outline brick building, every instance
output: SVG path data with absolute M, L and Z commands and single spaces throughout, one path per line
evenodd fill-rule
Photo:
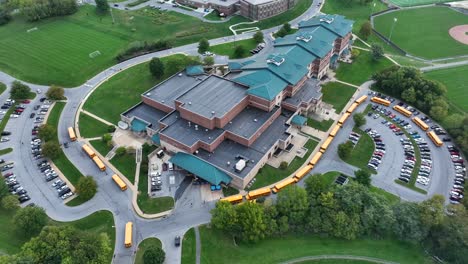
M 300 29 L 297 33 L 275 41 L 272 54 L 247 61 L 229 63 L 230 73 L 223 77 L 205 74 L 200 66 L 192 66 L 157 85 L 142 95 L 142 102 L 128 110 L 121 115 L 123 121 L 128 123 L 134 132 L 146 135 L 163 148 L 174 155 L 171 160 L 178 166 L 214 184 L 230 184 L 243 189 L 273 155 L 277 150 L 287 150 L 293 136 L 289 133 L 293 117 L 314 112 L 322 97 L 319 80 L 330 66 L 332 59 L 340 55 L 348 49 L 350 34 L 353 22 L 340 16 L 317 16 L 300 24 Z

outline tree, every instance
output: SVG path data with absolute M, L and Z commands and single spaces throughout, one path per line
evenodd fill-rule
M 347 141 L 347 142 L 339 144 L 338 147 L 338 154 L 340 158 L 344 160 L 350 157 L 351 154 L 353 149 L 353 145 L 351 141 Z
M 9 195 L 9 189 L 6 183 L 4 182 L 6 181 L 0 180 L 0 200 Z
M 373 60 L 375 61 L 379 60 L 384 57 L 384 52 L 383 47 L 379 44 L 372 44 L 371 47 L 371 55 Z
M 198 49 L 198 53 L 202 54 L 208 51 L 209 51 L 210 45 L 207 39 L 204 38 L 199 41 Z
M 402 99 L 411 104 L 412 103 L 416 102 L 416 92 L 414 88 L 415 87 L 410 87 L 410 88 L 402 92 L 401 97 Z
M 13 217 L 13 222 L 15 223 L 14 227 L 17 232 L 23 236 L 31 237 L 37 235 L 41 230 L 47 223 L 48 219 L 46 214 L 43 208 L 37 207 L 28 207 L 30 206 L 19 209 Z
M 356 181 L 361 184 L 367 187 L 370 187 L 371 183 L 371 176 L 370 172 L 361 169 L 354 172 Z
M 24 15 L 28 21 L 37 21 L 49 17 L 69 15 L 75 13 L 78 9 L 77 0 L 44 0 L 38 1 L 24 0 L 20 0 L 13 3 L 15 1 L 9 1 L 9 2 L 14 5 L 13 9 L 19 9 L 22 15 Z
M 212 217 L 211 222 L 216 229 L 222 230 L 227 233 L 233 236 L 237 233 L 239 229 L 238 222 L 239 218 L 237 212 L 234 207 L 228 202 L 222 201 L 224 202 L 217 202 L 215 208 L 211 210 Z
M 278 194 L 277 199 L 276 207 L 278 211 L 279 215 L 288 217 L 289 223 L 290 226 L 297 229 L 301 229 L 305 223 L 306 213 L 309 207 L 309 203 L 305 189 L 294 185 L 285 188 Z
M 244 46 L 242 45 L 236 45 L 234 49 L 234 58 L 242 58 L 244 55 L 246 51 Z
M 262 32 L 261 31 L 257 31 L 254 35 L 253 38 L 256 43 L 262 43 L 264 41 L 264 37 Z
M 96 8 L 97 12 L 103 14 L 108 12 L 110 8 L 107 0 L 95 0 L 96 6 Z
M 30 87 L 18 81 L 14 81 L 12 85 L 12 87 L 10 91 L 10 97 L 14 99 L 24 99 L 28 98 L 31 91 Z
M 265 236 L 267 227 L 266 227 L 264 211 L 262 205 L 255 203 L 243 203 L 235 207 L 238 217 L 238 225 L 240 230 L 239 234 L 241 239 L 246 241 L 255 242 L 264 238 Z
M 4 25 L 10 22 L 12 17 L 10 13 L 10 10 L 3 5 L 0 5 L 0 26 L 3 25 Z
M 111 133 L 115 132 L 116 128 L 114 125 L 108 125 L 107 130 L 107 132 Z
M 53 141 L 47 141 L 49 142 L 45 142 L 42 147 L 42 154 L 46 157 L 52 159 L 52 160 L 58 157 L 61 150 L 60 146 L 57 142 Z
M 149 64 L 149 69 L 152 75 L 157 79 L 163 78 L 165 69 L 164 70 L 164 65 L 160 59 L 156 57 L 155 57 L 153 58 L 152 58 Z
M 291 25 L 288 23 L 284 23 L 282 27 L 287 33 L 290 33 L 291 31 Z
M 110 142 L 112 139 L 112 135 L 108 133 L 104 134 L 102 137 L 102 141 L 106 143 Z
M 78 182 L 76 186 L 76 191 L 84 200 L 88 200 L 90 199 L 96 194 L 97 190 L 97 184 L 93 177 L 91 176 L 87 176 L 85 177 L 81 177 Z
M 5 197 L 1 200 L 2 206 L 3 208 L 7 210 L 14 210 L 20 208 L 20 205 L 17 197 L 13 195 L 9 195 Z
M 415 243 L 421 242 L 425 238 L 427 234 L 427 229 L 423 225 L 421 221 L 419 208 L 418 204 L 414 203 L 406 202 L 396 204 L 393 208 L 395 218 L 395 222 L 393 228 L 393 232 L 399 240 L 404 240 L 409 241 Z
M 447 103 L 444 99 L 440 98 L 436 100 L 433 103 L 429 113 L 431 117 L 438 121 L 442 121 L 448 114 L 448 108 L 449 108 Z
M 354 48 L 351 50 L 351 59 L 355 59 L 360 55 L 360 51 L 358 49 Z
M 419 204 L 420 212 L 420 218 L 423 225 L 428 228 L 431 228 L 442 224 L 445 215 L 444 206 L 445 198 L 441 195 L 435 195 L 432 197 L 424 201 Z
M 372 27 L 370 21 L 365 21 L 361 26 L 359 33 L 361 37 L 365 40 L 367 40 L 370 35 L 371 35 L 372 31 Z
M 287 35 L 288 33 L 284 28 L 284 27 L 280 28 L 275 34 L 276 37 L 283 37 Z
M 146 264 L 160 264 L 164 263 L 165 257 L 165 253 L 162 249 L 162 248 L 154 246 L 151 246 L 145 250 L 143 256 L 143 263 Z
M 279 166 L 279 169 L 284 170 L 288 167 L 288 163 L 286 161 L 282 161 Z
M 122 156 L 126 154 L 127 153 L 127 149 L 125 147 L 121 146 L 122 147 L 118 147 L 115 152 L 115 155 L 118 156 Z
M 61 100 L 65 99 L 64 92 L 64 88 L 54 85 L 52 85 L 48 90 L 46 93 L 47 98 L 54 100 Z
M 52 126 L 47 124 L 44 124 L 40 126 L 38 132 L 38 137 L 44 141 L 49 141 L 56 138 L 56 128 Z
M 204 65 L 209 66 L 210 66 L 214 65 L 215 61 L 214 62 L 214 57 L 210 56 L 205 56 L 207 57 L 204 57 L 203 61 Z
M 354 123 L 355 121 L 355 126 L 357 127 L 361 127 L 365 125 L 367 120 L 366 119 L 364 113 L 360 112 L 362 113 L 356 113 L 353 117 Z
M 316 202 L 316 200 L 320 194 L 327 192 L 330 188 L 324 177 L 322 177 L 322 174 L 313 174 L 312 176 L 308 177 L 305 181 L 305 188 L 308 195 L 309 199 L 313 206 Z

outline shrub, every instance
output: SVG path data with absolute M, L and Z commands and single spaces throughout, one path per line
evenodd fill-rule
M 107 131 L 110 133 L 111 133 L 115 132 L 116 128 L 114 125 L 110 125 L 107 127 Z
M 170 42 L 166 40 L 159 40 L 161 41 L 152 42 L 140 41 L 132 42 L 125 51 L 121 52 L 120 54 L 116 56 L 116 61 L 120 62 L 145 54 L 153 52 L 162 50 L 169 49 L 172 47 Z
M 119 147 L 118 147 L 115 152 L 115 155 L 118 156 L 122 156 L 126 154 L 127 153 L 127 149 L 123 146 Z
M 280 164 L 279 168 L 282 170 L 284 170 L 288 167 L 288 163 L 286 161 L 282 161 Z

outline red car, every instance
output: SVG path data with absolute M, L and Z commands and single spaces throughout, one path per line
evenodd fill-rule
M 24 110 L 25 109 L 19 108 L 14 111 L 19 112 L 23 112 Z
M 38 131 L 34 130 L 32 131 L 32 135 L 37 135 L 38 133 Z
M 10 172 L 3 175 L 5 178 L 6 178 L 13 175 L 13 174 L 14 173 Z
M 22 103 L 29 104 L 31 101 L 27 99 L 25 100 L 23 100 Z
M 391 129 L 397 128 L 395 127 L 397 126 L 393 124 L 389 126 Z
M 391 114 L 389 117 L 393 119 L 394 118 L 396 117 L 396 114 Z

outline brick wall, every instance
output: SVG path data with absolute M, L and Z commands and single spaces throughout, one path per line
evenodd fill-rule
M 143 102 L 144 103 L 152 107 L 162 111 L 168 113 L 174 110 L 175 109 L 168 106 L 155 101 L 147 97 L 143 96 L 141 98 Z

